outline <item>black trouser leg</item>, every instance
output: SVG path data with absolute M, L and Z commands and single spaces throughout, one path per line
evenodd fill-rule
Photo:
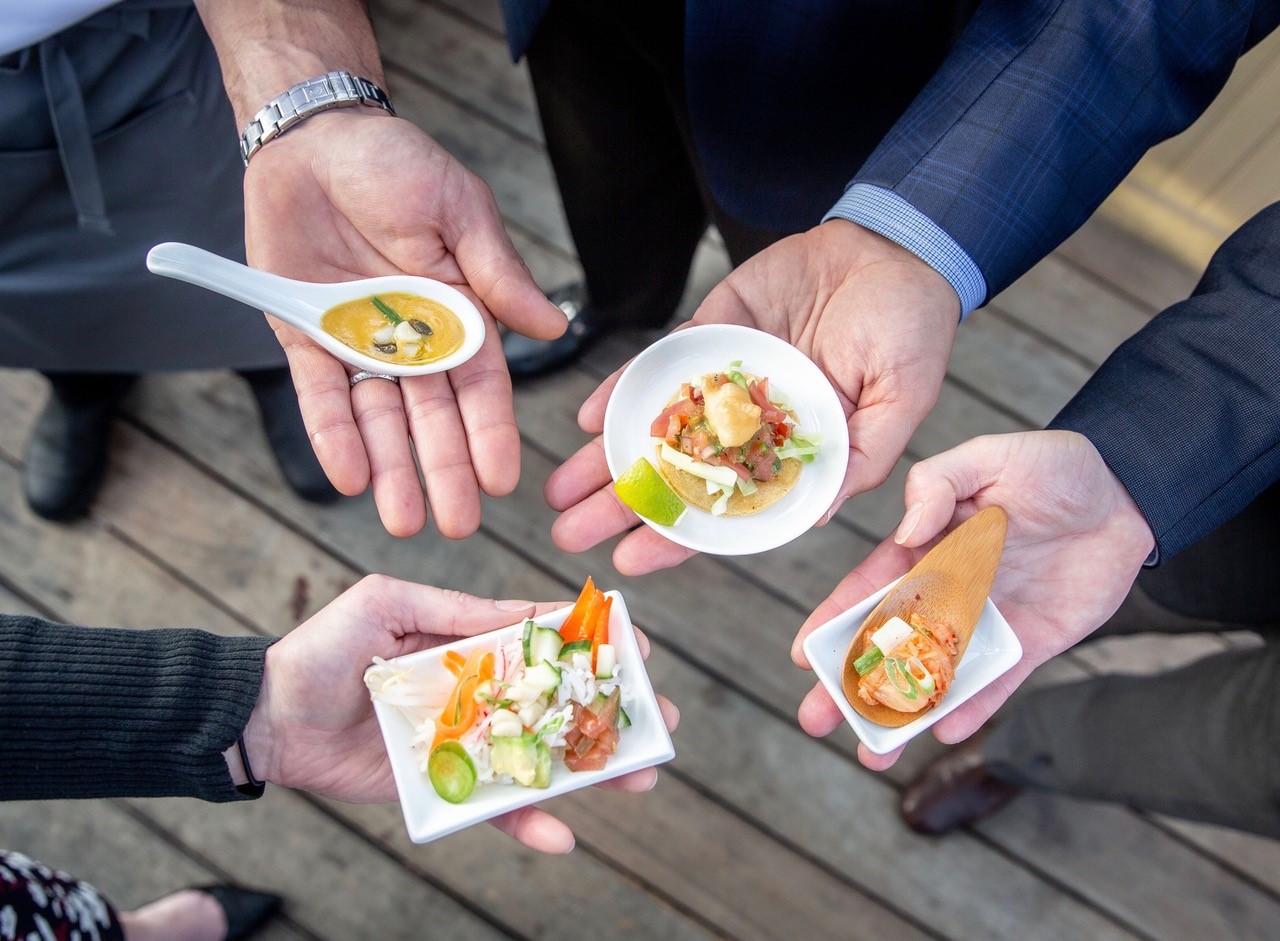
M 613 327 L 655 327 L 666 323 L 679 303 L 696 246 L 707 226 L 707 217 L 693 170 L 674 115 L 670 86 L 673 71 L 678 79 L 682 42 L 682 4 L 655 0 L 643 25 L 622 23 L 612 4 L 587 5 L 567 0 L 553 1 L 527 54 L 542 124 L 573 239 L 583 266 L 590 304 L 596 319 Z
M 1161 567 L 1143 572 L 1131 597 L 1100 633 L 1184 632 L 1231 628 L 1254 628 L 1269 641 L 1260 649 L 1229 651 L 1167 673 L 1146 677 L 1114 675 L 1033 692 L 1016 704 L 983 745 L 984 758 L 994 773 L 1015 783 L 1085 797 L 1112 800 L 1143 808 L 1280 837 L 1280 612 L 1269 588 L 1280 568 L 1280 486 L 1274 485 L 1240 515 Z

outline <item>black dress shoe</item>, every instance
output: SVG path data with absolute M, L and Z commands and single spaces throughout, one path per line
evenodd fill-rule
M 241 376 L 248 384 L 256 399 L 264 431 L 283 476 L 289 486 L 299 497 L 312 503 L 325 504 L 334 502 L 340 495 L 330 482 L 315 455 L 300 412 L 296 391 L 287 368 L 240 372 Z
M 586 299 L 584 286 L 580 283 L 564 287 L 548 294 L 548 299 L 559 307 L 570 320 L 564 335 L 554 340 L 546 341 L 534 340 L 509 330 L 503 338 L 503 350 L 511 376 L 515 379 L 528 378 L 549 373 L 572 364 L 606 333 L 607 329 L 594 320 Z
M 982 753 L 983 734 L 951 749 L 924 769 L 902 794 L 900 808 L 903 819 L 912 830 L 928 835 L 940 835 L 995 814 L 1019 794 L 1022 788 L 993 776 L 984 764 Z
M 48 376 L 51 392 L 26 447 L 23 484 L 26 500 L 34 513 L 50 521 L 67 522 L 85 515 L 100 489 L 106 471 L 111 424 L 119 404 L 137 379 L 132 375 L 55 374 Z
M 279 895 L 251 890 L 223 884 L 194 887 L 194 890 L 211 896 L 223 910 L 227 923 L 226 941 L 239 941 L 248 937 L 271 918 L 282 907 L 283 899 Z

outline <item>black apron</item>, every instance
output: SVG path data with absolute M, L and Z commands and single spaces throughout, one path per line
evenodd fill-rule
M 207 291 L 148 273 L 145 252 L 158 241 L 185 241 L 243 262 L 243 176 L 232 112 L 222 87 L 216 55 L 190 0 L 127 0 L 38 44 L 0 58 L 0 366 L 37 369 L 46 372 L 132 372 L 216 368 L 254 369 L 283 365 L 284 355 L 260 313 Z

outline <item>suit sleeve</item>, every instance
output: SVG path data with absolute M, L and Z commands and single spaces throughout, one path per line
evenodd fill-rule
M 1280 202 L 1256 215 L 1220 247 L 1192 297 L 1167 309 L 1120 347 L 1049 426 L 1076 431 L 1089 438 L 1132 496 L 1155 533 L 1159 559 L 1167 559 L 1239 513 L 1280 476 Z
M 0 693 L 5 701 L 0 713 L 0 800 L 66 798 L 188 796 L 214 801 L 230 801 L 244 798 L 235 788 L 222 753 L 240 737 L 255 705 L 262 680 L 266 648 L 275 638 L 218 636 L 193 629 L 132 630 L 74 627 L 30 617 L 0 615 Z
M 912 207 L 942 233 L 921 245 L 947 244 L 954 260 L 957 247 L 982 274 L 963 281 L 964 269 L 942 252 L 937 260 L 920 255 L 952 280 L 966 308 L 966 285 L 980 284 L 989 298 L 1002 290 L 1080 226 L 1150 147 L 1188 127 L 1215 98 L 1240 56 L 1280 23 L 1280 0 L 1115 0 L 988 0 L 980 6 L 945 63 L 864 164 L 828 217 L 840 216 L 881 231 L 883 221 L 892 229 L 893 218 L 867 203 L 871 189 L 882 193 L 878 203 Z

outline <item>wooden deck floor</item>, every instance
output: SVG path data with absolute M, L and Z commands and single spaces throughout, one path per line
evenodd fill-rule
M 486 503 L 483 531 L 459 544 L 428 534 L 400 542 L 384 534 L 367 497 L 320 511 L 287 494 L 261 440 L 247 392 L 227 374 L 150 377 L 131 400 L 118 434 L 111 477 L 89 521 L 68 527 L 43 525 L 22 504 L 19 483 L 23 444 L 43 391 L 31 374 L 0 372 L 0 493 L 0 606 L 75 622 L 137 626 L 190 625 L 230 633 L 286 631 L 366 572 L 379 571 L 498 597 L 569 598 L 587 573 L 626 592 L 632 612 L 655 643 L 650 672 L 684 712 L 675 761 L 647 797 L 582 792 L 551 802 L 579 834 L 578 850 L 566 859 L 540 859 L 484 826 L 422 848 L 408 843 L 396 806 L 353 807 L 271 788 L 262 802 L 222 807 L 172 799 L 0 805 L 0 842 L 87 877 L 128 907 L 190 883 L 231 877 L 287 894 L 288 913 L 266 936 L 273 939 L 702 938 L 1208 939 L 1275 938 L 1280 919 L 1280 848 L 1268 841 L 1101 805 L 1028 794 L 991 822 L 938 841 L 916 837 L 896 818 L 897 789 L 937 747 L 921 739 L 889 775 L 872 775 L 857 765 L 848 729 L 821 743 L 797 730 L 793 711 L 811 681 L 786 659 L 791 637 L 809 610 L 899 519 L 902 476 L 912 461 L 978 434 L 1036 427 L 1050 418 L 1106 355 L 1162 305 L 1186 294 L 1195 278 L 1113 231 L 1093 223 L 962 328 L 940 405 L 921 428 L 891 482 L 847 504 L 834 523 L 749 564 L 780 574 L 765 589 L 740 560 L 696 558 L 675 571 L 633 580 L 614 575 L 606 547 L 574 557 L 553 548 L 540 487 L 553 467 L 584 441 L 573 415 L 594 384 L 646 341 L 641 335 L 610 341 L 579 368 L 520 390 L 516 401 L 525 442 L 523 482 L 513 497 Z M 520 249 L 545 287 L 565 282 L 576 270 L 523 71 L 507 63 L 494 0 L 377 0 L 375 6 L 398 107 L 490 181 Z M 1140 639 L 1120 641 L 1150 669 L 1246 640 L 1207 635 L 1157 647 Z M 1064 656 L 1041 670 L 1039 682 L 1096 672 L 1106 660 L 1094 646 Z M 710 239 L 699 259 L 686 309 L 725 271 L 724 256 Z M 714 594 L 694 626 L 661 599 L 696 587 Z M 734 615 L 745 608 L 758 613 L 745 625 Z

